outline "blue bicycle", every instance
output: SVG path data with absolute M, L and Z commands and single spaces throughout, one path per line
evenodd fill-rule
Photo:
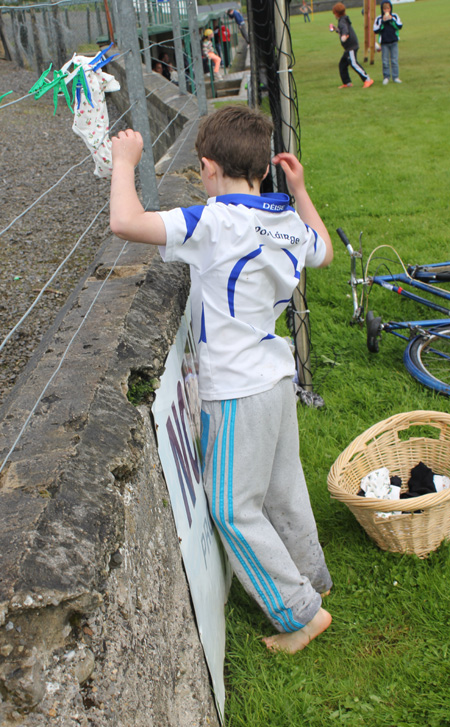
M 353 308 L 352 324 L 366 324 L 368 350 L 373 353 L 378 353 L 381 334 L 386 331 L 408 342 L 402 360 L 409 373 L 421 383 L 445 395 L 450 396 L 450 289 L 441 288 L 441 284 L 450 283 L 450 261 L 423 265 L 410 265 L 406 267 L 392 246 L 384 245 L 374 249 L 364 267 L 360 234 L 359 251 L 355 251 L 342 229 L 338 227 L 337 232 L 351 256 L 351 277 L 349 281 L 352 290 Z M 425 306 L 441 314 L 442 318 L 403 321 L 390 321 L 385 323 L 368 308 L 368 297 L 374 285 Z M 374 255 L 379 249 L 386 247 L 393 251 L 401 265 L 403 271 L 396 274 L 378 275 L 368 276 L 368 266 Z M 358 278 L 356 274 L 357 259 L 361 261 L 362 277 Z M 359 301 L 357 292 L 358 286 L 362 286 L 362 293 Z M 429 296 L 420 295 L 415 291 L 419 291 Z

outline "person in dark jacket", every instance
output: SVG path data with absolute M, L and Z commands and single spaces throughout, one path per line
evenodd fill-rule
M 399 77 L 398 54 L 398 47 L 399 31 L 402 27 L 402 23 L 398 14 L 393 12 L 391 2 L 384 0 L 381 4 L 381 13 L 375 20 L 373 28 L 374 32 L 379 35 L 379 41 L 381 46 L 382 56 L 383 82 L 384 85 L 388 84 L 391 76 L 394 83 L 402 83 Z
M 238 10 L 233 9 L 229 9 L 227 12 L 228 16 L 236 21 L 240 32 L 247 44 L 249 44 L 249 37 L 244 17 L 242 15 Z
M 339 64 L 339 68 L 342 84 L 339 88 L 347 88 L 353 85 L 348 71 L 349 65 L 358 74 L 363 82 L 363 88 L 369 88 L 374 82 L 357 60 L 357 52 L 359 45 L 356 34 L 352 26 L 350 18 L 346 14 L 346 7 L 342 2 L 338 2 L 333 6 L 332 11 L 338 21 L 338 26 L 331 25 L 329 29 L 339 33 L 341 43 L 344 49 L 344 53 L 341 58 Z

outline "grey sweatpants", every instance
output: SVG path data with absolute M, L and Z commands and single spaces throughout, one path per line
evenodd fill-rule
M 299 444 L 295 394 L 291 379 L 283 379 L 272 389 L 261 394 L 232 400 L 202 402 L 202 447 L 204 459 L 204 484 L 212 516 L 237 577 L 257 602 L 278 631 L 294 631 L 300 629 L 314 617 L 321 605 L 320 593 L 329 589 L 332 583 L 319 542 L 299 455 Z

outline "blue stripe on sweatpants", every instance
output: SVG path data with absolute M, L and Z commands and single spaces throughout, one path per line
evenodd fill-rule
M 236 413 L 236 400 L 222 402 L 223 424 L 221 447 L 221 456 L 219 486 L 219 518 L 217 514 L 217 485 L 219 442 L 219 433 L 214 444 L 213 465 L 213 484 L 212 513 L 217 526 L 243 568 L 267 609 L 273 620 L 277 621 L 285 631 L 293 631 L 303 627 L 301 623 L 296 621 L 293 617 L 291 609 L 287 609 L 284 605 L 280 594 L 272 579 L 259 562 L 256 556 L 242 534 L 234 524 L 233 519 L 233 464 L 234 442 L 234 424 Z M 228 472 L 228 492 L 225 491 L 225 474 L 227 459 L 227 439 L 229 435 Z M 225 499 L 227 499 L 229 524 L 227 525 L 225 514 Z

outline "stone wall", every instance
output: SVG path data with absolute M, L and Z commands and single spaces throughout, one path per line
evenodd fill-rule
M 110 238 L 47 334 L 0 412 L 1 461 L 8 453 L 36 401 L 41 400 L 0 477 L 0 724 L 4 727 L 70 727 L 194 727 L 218 724 L 202 648 L 199 640 L 166 487 L 159 462 L 150 409 L 151 397 L 134 407 L 127 398 L 130 380 L 155 383 L 163 371 L 165 358 L 175 336 L 188 294 L 188 274 L 185 266 L 162 264 L 157 249 Z M 165 178 L 160 191 L 167 207 L 203 203 L 193 146 L 197 108 L 193 99 L 173 125 L 174 145 L 168 133 L 157 172 Z M 187 100 L 167 86 L 151 95 L 150 119 L 167 124 Z M 160 79 L 146 79 L 150 86 Z

